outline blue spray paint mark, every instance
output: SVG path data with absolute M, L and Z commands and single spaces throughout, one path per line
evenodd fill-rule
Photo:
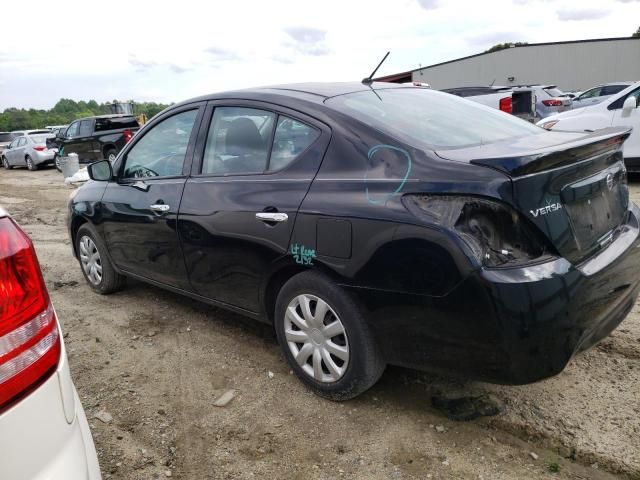
M 296 243 L 291 245 L 291 253 L 296 263 L 303 265 L 313 265 L 313 261 L 316 257 L 315 249 L 310 249 L 300 244 L 300 245 Z
M 368 179 L 369 172 L 367 171 L 364 178 L 365 182 L 365 191 L 368 203 L 376 205 L 384 205 L 392 197 L 400 193 L 407 181 L 411 173 L 412 165 L 411 157 L 408 151 L 398 147 L 386 144 L 382 144 L 374 146 L 370 149 L 367 156 L 370 163 L 375 154 L 379 151 L 385 149 L 393 150 L 401 153 L 407 158 L 407 169 L 405 174 L 397 188 L 392 192 L 384 195 L 383 200 L 372 198 L 369 192 Z

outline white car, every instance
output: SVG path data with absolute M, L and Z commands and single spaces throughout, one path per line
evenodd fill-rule
M 627 88 L 598 104 L 549 116 L 537 124 L 549 130 L 580 131 L 578 132 L 599 130 L 607 127 L 624 126 L 633 128 L 630 136 L 623 146 L 625 163 L 629 172 L 640 172 L 640 82 L 636 82 Z
M 96 452 L 84 411 L 71 379 L 67 358 L 57 317 L 49 298 L 31 240 L 7 213 L 0 208 L 0 469 L 0 480 L 101 480 Z

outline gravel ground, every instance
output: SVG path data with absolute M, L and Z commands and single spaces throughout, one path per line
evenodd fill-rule
M 18 169 L 0 171 L 0 203 L 13 214 L 33 239 L 63 329 L 74 380 L 90 420 L 105 479 L 218 479 L 273 478 L 284 479 L 385 478 L 402 479 L 541 479 L 548 478 L 579 479 L 640 478 L 640 309 L 638 305 L 616 331 L 597 347 L 575 358 L 561 375 L 529 386 L 507 387 L 449 379 L 398 368 L 388 368 L 378 385 L 356 400 L 336 404 L 311 395 L 288 370 L 271 329 L 244 318 L 138 282 L 130 282 L 126 290 L 111 296 L 94 295 L 85 284 L 78 265 L 72 255 L 64 223 L 66 199 L 71 189 L 63 184 L 60 174 L 51 169 L 34 172 Z M 431 405 L 432 396 L 487 395 L 505 408 L 499 415 L 462 423 L 449 420 Z M 232 388 L 236 395 L 225 407 L 214 407 L 215 400 Z M 640 203 L 640 178 L 632 184 L 632 197 Z

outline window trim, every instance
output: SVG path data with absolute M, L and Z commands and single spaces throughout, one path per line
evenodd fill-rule
M 198 178 L 223 178 L 274 175 L 279 174 L 296 164 L 303 155 L 322 138 L 324 132 L 328 132 L 331 137 L 331 129 L 324 123 L 299 111 L 271 103 L 246 99 L 221 99 L 219 100 L 212 100 L 208 102 L 204 118 L 201 125 L 190 176 Z M 213 121 L 215 109 L 220 107 L 249 108 L 274 113 L 276 118 L 269 143 L 269 150 L 265 170 L 261 171 L 227 174 L 203 173 L 204 157 L 209 130 Z M 267 170 L 270 163 L 275 135 L 280 116 L 288 117 L 313 128 L 319 132 L 318 137 L 311 143 L 290 162 L 280 169 L 271 171 Z
M 188 142 L 181 174 L 168 176 L 147 177 L 143 179 L 145 182 L 157 180 L 186 178 L 189 174 L 191 167 L 197 139 L 205 109 L 205 102 L 194 102 L 165 111 L 161 116 L 154 117 L 151 121 L 144 125 L 127 145 L 123 148 L 122 152 L 114 166 L 114 180 L 120 184 L 127 184 L 134 183 L 141 180 L 140 178 L 128 177 L 122 177 L 123 172 L 129 152 L 156 126 L 169 118 L 179 114 L 194 110 L 197 112 Z

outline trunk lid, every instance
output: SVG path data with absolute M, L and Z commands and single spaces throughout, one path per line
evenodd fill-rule
M 559 253 L 573 263 L 580 263 L 610 243 L 626 221 L 629 204 L 629 195 L 621 146 L 631 132 L 627 128 L 608 128 L 591 134 L 563 132 L 551 132 L 484 145 L 452 150 L 444 150 L 436 152 L 440 157 L 451 160 L 468 162 L 498 170 L 510 176 L 512 180 L 512 206 L 539 228 Z

